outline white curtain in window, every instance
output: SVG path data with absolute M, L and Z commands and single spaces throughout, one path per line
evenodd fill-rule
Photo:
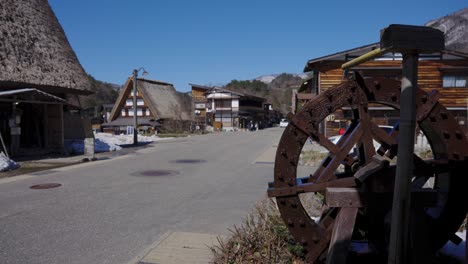
M 464 78 L 460 78 L 456 80 L 455 83 L 455 87 L 467 87 L 467 80 Z
M 443 87 L 455 87 L 455 80 L 456 80 L 455 76 L 451 76 L 450 75 L 446 76 L 443 76 Z

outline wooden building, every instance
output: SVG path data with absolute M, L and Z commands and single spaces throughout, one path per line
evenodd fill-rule
M 222 130 L 229 131 L 239 129 L 246 129 L 250 123 L 253 124 L 257 123 L 258 124 L 265 123 L 265 111 L 264 104 L 267 99 L 244 93 L 236 92 L 218 87 L 214 87 L 206 92 L 207 105 L 206 109 L 207 115 L 207 125 L 212 127 L 216 130 Z
M 436 89 L 441 95 L 440 102 L 449 109 L 458 121 L 460 126 L 466 129 L 468 128 L 467 115 L 468 93 L 468 54 L 449 50 L 443 50 L 442 52 L 428 55 L 421 53 L 418 70 L 418 86 L 428 92 Z M 311 80 L 312 93 L 318 94 L 340 83 L 343 79 L 344 73 L 341 69 L 342 64 L 379 47 L 379 43 L 368 45 L 309 60 L 304 70 L 306 72 L 313 72 L 314 80 Z M 400 80 L 402 73 L 402 55 L 398 53 L 390 53 L 381 57 L 364 63 L 351 69 L 360 72 L 363 77 L 379 77 L 394 78 Z M 336 113 L 328 118 L 324 125 L 324 131 L 327 136 L 332 136 L 337 134 L 340 128 L 346 127 L 347 121 L 351 115 L 351 111 L 344 110 Z M 399 117 L 399 112 L 388 107 L 376 105 L 370 109 L 375 121 L 383 125 L 386 124 L 393 125 Z
M 113 133 L 125 133 L 129 127 L 133 127 L 133 118 L 135 114 L 137 115 L 138 129 L 147 133 L 160 132 L 167 132 L 186 131 L 190 129 L 191 117 L 191 98 L 189 94 L 181 93 L 176 91 L 172 84 L 164 82 L 144 79 L 141 78 L 137 79 L 137 110 L 134 114 L 133 99 L 133 78 L 129 77 L 122 90 L 113 108 L 107 123 L 102 124 L 104 132 Z
M 206 129 L 207 116 L 206 115 L 207 99 L 205 95 L 212 87 L 204 86 L 202 85 L 190 84 L 192 88 L 192 109 L 193 125 L 195 130 L 202 130 L 202 131 Z
M 49 152 L 63 152 L 66 139 L 74 137 L 84 137 L 80 117 L 72 113 L 79 109 L 79 101 L 78 96 L 91 94 L 89 78 L 81 66 L 47 0 L 2 0 L 1 4 L 2 12 L 0 19 L 0 32 L 2 32 L 2 40 L 0 46 L 0 135 L 6 144 L 6 150 L 0 144 L 0 151 L 8 151 L 14 156 L 34 154 L 38 155 Z

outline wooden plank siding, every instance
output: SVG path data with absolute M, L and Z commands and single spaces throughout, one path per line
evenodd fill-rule
M 203 109 L 196 109 L 200 111 L 200 113 L 198 116 L 194 116 L 194 121 L 198 124 L 205 123 L 206 115 L 206 108 L 207 100 L 205 94 L 208 90 L 204 88 L 199 88 L 195 86 L 192 86 L 192 106 L 194 111 L 195 109 L 195 104 L 198 103 L 205 103 L 205 108 Z
M 193 101 L 206 101 L 205 92 L 208 90 L 195 87 L 192 87 L 192 95 Z
M 445 107 L 466 107 L 468 95 L 468 88 L 442 88 L 442 82 L 443 72 L 440 68 L 449 67 L 464 67 L 468 66 L 468 60 L 422 60 L 419 62 L 418 73 L 418 86 L 427 92 L 431 92 L 433 89 L 438 91 L 442 94 L 440 101 Z M 320 74 L 319 83 L 319 91 L 323 92 L 332 87 L 339 84 L 342 80 L 343 76 L 343 72 L 340 67 L 343 62 L 333 62 L 334 68 L 318 73 Z M 401 61 L 370 61 L 359 65 L 359 68 L 370 68 L 368 69 L 383 67 L 401 67 Z M 372 70 L 380 73 L 385 74 L 385 70 Z
M 468 63 L 467 59 L 461 60 L 423 60 L 419 61 L 418 72 L 418 86 L 428 93 L 436 89 L 441 95 L 440 102 L 446 107 L 466 108 L 468 97 L 468 87 L 462 88 L 443 88 L 443 82 L 444 68 L 463 68 L 466 74 Z M 377 60 L 364 63 L 358 66 L 355 70 L 362 72 L 365 77 L 391 77 L 401 79 L 401 60 L 386 60 L 379 61 Z M 319 84 L 319 94 L 341 83 L 343 79 L 343 72 L 340 68 L 344 61 L 327 61 L 324 68 L 317 67 Z M 397 118 L 398 112 L 387 110 L 375 110 L 371 112 L 374 122 L 379 125 L 392 125 Z M 350 117 L 345 117 L 341 111 L 334 113 L 336 120 L 344 120 L 340 122 L 334 122 L 326 121 L 326 136 L 338 135 L 338 129 L 347 123 L 343 122 Z M 466 119 L 466 110 L 460 110 L 458 111 L 451 111 L 456 118 Z M 468 124 L 466 120 L 459 123 L 466 128 Z

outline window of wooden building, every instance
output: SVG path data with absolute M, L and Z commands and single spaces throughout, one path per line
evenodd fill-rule
M 121 116 L 124 117 L 126 116 L 126 111 L 127 110 L 123 109 L 121 111 Z
M 124 105 L 129 106 L 133 106 L 133 100 L 131 99 L 127 99 L 126 102 L 126 104 Z
M 446 88 L 461 88 L 468 87 L 468 74 L 445 74 L 443 77 L 443 87 Z
M 218 108 L 231 108 L 231 100 L 229 99 L 222 99 L 220 100 L 215 100 L 215 107 Z

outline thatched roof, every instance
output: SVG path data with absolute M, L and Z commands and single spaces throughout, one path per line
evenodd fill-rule
M 183 120 L 191 120 L 191 99 L 190 95 L 176 91 L 172 84 L 158 81 L 143 79 L 138 79 L 137 84 L 137 88 L 150 110 L 155 116 L 156 120 L 162 119 Z M 133 81 L 130 77 L 125 84 L 115 104 L 110 116 L 110 120 L 112 121 L 118 118 L 122 107 L 124 106 L 126 100 L 133 89 Z
M 80 91 L 88 89 L 90 85 L 88 77 L 78 60 L 68 41 L 66 36 L 47 0 L 0 0 L 0 89 L 10 89 L 30 87 L 37 88 L 48 92 L 63 93 L 80 93 Z

